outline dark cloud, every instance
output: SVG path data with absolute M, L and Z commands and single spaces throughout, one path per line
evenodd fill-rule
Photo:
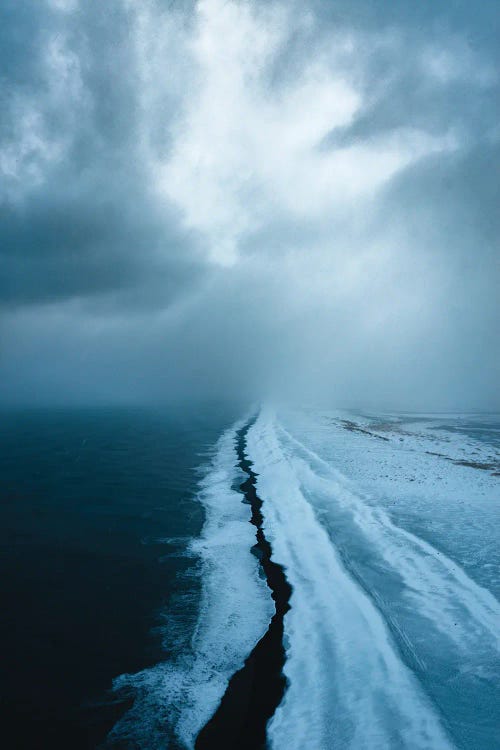
M 172 211 L 159 213 L 148 199 L 146 187 L 130 169 L 123 174 L 121 186 L 117 184 L 116 175 L 107 175 L 105 170 L 87 181 L 71 173 L 33 192 L 20 204 L 4 204 L 0 209 L 3 242 L 2 249 L 3 260 L 0 272 L 0 298 L 6 306 L 63 301 L 73 298 L 113 296 L 115 303 L 129 305 L 132 298 L 140 306 L 163 308 L 184 289 L 196 282 L 205 263 L 196 255 L 191 237 L 180 231 L 177 218 Z M 68 190 L 61 190 L 62 185 L 68 185 Z
M 122 3 L 112 1 L 104 6 L 90 2 L 69 15 L 40 4 L 9 3 L 3 9 L 3 33 L 9 43 L 3 48 L 4 72 L 3 148 L 12 150 L 14 164 L 6 173 L 7 192 L 0 206 L 1 255 L 0 278 L 0 303 L 9 307 L 63 301 L 73 298 L 109 298 L 110 305 L 164 307 L 184 289 L 194 284 L 205 264 L 191 235 L 181 230 L 178 212 L 167 205 L 160 205 L 152 193 L 146 166 L 141 163 L 137 142 L 140 137 L 138 118 L 140 86 L 134 64 L 130 14 Z M 25 110 L 31 118 L 25 144 L 15 145 L 21 139 L 19 118 Z M 164 107 L 163 131 L 171 113 Z M 53 158 L 50 150 L 62 151 Z
M 305 4 L 210 0 L 201 3 L 154 0 L 93 2 L 5 1 L 0 8 L 0 367 L 4 401 L 137 401 L 229 395 L 255 398 L 273 394 L 330 399 L 339 403 L 431 408 L 498 408 L 499 353 L 497 292 L 499 280 L 499 129 L 497 3 L 486 0 L 475 8 L 463 0 L 446 3 L 372 0 L 312 0 Z

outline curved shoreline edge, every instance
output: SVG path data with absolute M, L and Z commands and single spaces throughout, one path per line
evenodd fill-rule
M 259 560 L 275 605 L 275 612 L 265 633 L 246 659 L 243 667 L 232 676 L 217 710 L 198 735 L 195 745 L 196 750 L 208 750 L 236 748 L 243 750 L 263 750 L 267 747 L 266 730 L 268 722 L 281 702 L 286 689 L 286 680 L 283 669 L 286 657 L 283 643 L 284 617 L 290 608 L 291 586 L 288 581 L 283 567 L 272 560 L 272 549 L 263 532 L 263 502 L 258 496 L 256 490 L 256 475 L 245 452 L 247 435 L 255 421 L 254 417 L 236 433 L 236 447 L 239 467 L 248 477 L 240 486 L 244 502 L 251 506 L 251 522 L 256 528 L 256 543 L 251 550 Z

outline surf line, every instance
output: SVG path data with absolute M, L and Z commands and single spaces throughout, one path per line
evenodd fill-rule
M 240 486 L 244 502 L 251 506 L 251 522 L 256 528 L 256 542 L 251 551 L 259 559 L 275 604 L 275 611 L 267 631 L 244 662 L 244 666 L 232 676 L 215 714 L 200 731 L 195 744 L 195 750 L 263 750 L 267 749 L 266 726 L 282 699 L 287 686 L 283 670 L 286 657 L 283 643 L 284 617 L 290 606 L 289 602 L 292 590 L 282 566 L 271 560 L 272 549 L 263 531 L 263 501 L 257 496 L 256 485 L 257 476 L 252 469 L 252 464 L 245 455 L 247 433 L 255 421 L 255 417 L 235 434 L 239 467 L 248 477 Z

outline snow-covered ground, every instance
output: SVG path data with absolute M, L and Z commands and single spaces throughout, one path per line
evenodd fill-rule
M 499 496 L 499 424 L 492 418 L 436 415 L 355 415 L 338 412 L 263 410 L 248 436 L 248 453 L 259 476 L 257 489 L 264 502 L 265 535 L 272 544 L 275 560 L 284 565 L 293 590 L 291 609 L 285 619 L 288 691 L 269 728 L 274 750 L 345 748 L 356 750 L 403 748 L 438 750 L 453 746 L 477 750 L 500 747 L 498 732 L 500 606 L 498 602 L 499 549 L 497 543 Z

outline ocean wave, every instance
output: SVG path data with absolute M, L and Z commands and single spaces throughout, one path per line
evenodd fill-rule
M 192 541 L 188 549 L 199 559 L 202 579 L 202 593 L 198 620 L 189 649 L 180 648 L 176 657 L 133 675 L 121 675 L 114 683 L 115 691 L 132 694 L 134 704 L 114 727 L 105 747 L 122 746 L 128 742 L 132 747 L 153 750 L 168 747 L 192 748 L 199 731 L 215 711 L 233 673 L 241 667 L 245 659 L 266 630 L 274 610 L 266 583 L 259 574 L 259 563 L 250 551 L 255 542 L 255 528 L 249 524 L 250 512 L 236 486 L 243 476 L 237 466 L 236 432 L 246 423 L 242 420 L 234 425 L 221 436 L 199 486 L 198 498 L 205 508 L 206 518 L 200 538 Z

